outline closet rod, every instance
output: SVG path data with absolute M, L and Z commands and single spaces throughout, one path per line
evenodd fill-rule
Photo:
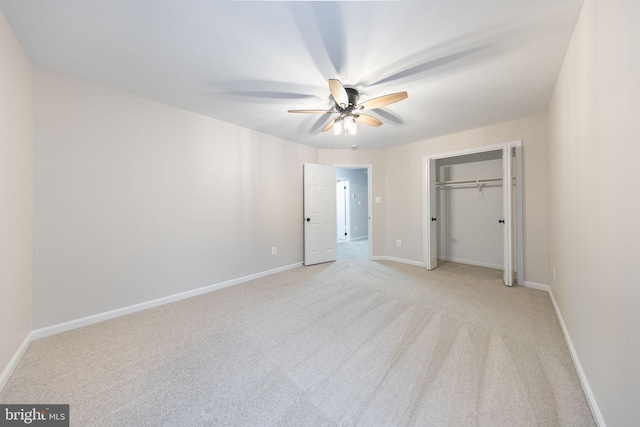
M 502 182 L 503 178 L 499 177 L 500 178 L 488 178 L 482 179 L 464 180 L 452 181 L 436 182 L 436 185 L 441 185 L 462 184 L 473 184 L 491 182 L 498 182 L 496 181 Z

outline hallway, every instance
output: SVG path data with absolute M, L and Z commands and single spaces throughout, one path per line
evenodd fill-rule
M 341 242 L 337 244 L 337 260 L 346 259 L 367 259 L 369 256 L 368 252 L 369 250 L 369 242 L 367 238 L 363 240 Z

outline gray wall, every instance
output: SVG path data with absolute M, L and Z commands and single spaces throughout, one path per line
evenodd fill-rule
M 483 186 L 480 193 L 476 187 L 446 187 L 438 190 L 437 201 L 439 211 L 438 222 L 438 258 L 443 259 L 503 269 L 503 225 L 497 221 L 503 217 L 503 186 Z M 502 158 L 491 160 L 484 160 L 439 166 L 440 180 L 464 180 L 502 177 Z
M 368 180 L 367 169 L 360 169 L 356 170 L 341 168 L 336 168 L 336 175 L 338 180 L 348 180 L 350 187 L 349 203 L 350 209 L 350 239 L 364 238 L 368 236 Z
M 32 65 L 12 31 L 2 12 L 0 14 L 0 273 L 0 373 L 4 372 L 10 361 L 32 329 L 33 244 L 33 100 Z
M 40 69 L 35 70 L 34 190 L 35 194 L 34 327 L 39 328 L 270 270 L 302 261 L 302 163 L 317 163 L 317 150 L 196 114 Z M 277 256 L 270 253 L 272 245 L 278 248 Z
M 606 1 L 586 0 L 558 79 L 549 108 L 549 265 L 552 272 L 550 286 L 569 333 L 579 360 L 607 426 L 640 426 L 640 78 L 640 57 L 638 53 L 640 1 Z

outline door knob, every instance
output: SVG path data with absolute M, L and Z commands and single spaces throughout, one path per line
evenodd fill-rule
M 432 221 L 436 221 L 437 219 L 432 217 L 431 220 Z
M 306 221 L 309 222 L 310 222 L 310 218 L 306 218 Z
M 506 222 L 504 221 L 506 220 L 503 219 L 499 220 L 499 222 L 500 223 L 504 224 Z

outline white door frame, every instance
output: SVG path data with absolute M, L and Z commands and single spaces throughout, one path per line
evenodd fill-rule
M 337 178 L 336 187 L 341 184 L 345 187 L 344 193 L 345 201 L 344 205 L 345 225 L 345 229 L 346 235 L 341 236 L 343 237 L 342 241 L 347 242 L 351 240 L 350 236 L 351 236 L 350 211 L 350 205 L 351 201 L 350 194 L 350 184 L 349 180 L 345 180 Z M 336 194 L 338 194 L 338 189 L 336 188 Z
M 435 268 L 437 264 L 437 252 L 435 255 L 436 259 L 436 263 L 432 262 L 433 255 L 431 249 L 432 238 L 437 240 L 437 236 L 432 236 L 431 227 L 431 209 L 437 209 L 431 206 L 430 196 L 436 186 L 431 182 L 429 166 L 430 161 L 447 158 L 491 151 L 506 150 L 515 149 L 516 156 L 515 160 L 517 176 L 516 177 L 516 193 L 515 214 L 516 222 L 515 237 L 515 249 L 517 256 L 517 283 L 521 285 L 524 283 L 523 274 L 523 261 L 524 257 L 523 250 L 523 211 L 522 182 L 523 171 L 522 166 L 522 140 L 517 140 L 503 143 L 443 153 L 428 155 L 423 157 L 423 260 L 424 264 L 427 269 Z M 510 203 L 505 209 L 511 210 L 514 207 Z M 508 188 L 503 188 L 503 192 L 508 191 Z M 509 223 L 507 227 L 513 227 Z M 505 252 L 509 249 L 505 247 Z
M 372 178 L 373 168 L 372 164 L 333 164 L 334 168 L 361 169 L 367 169 L 367 174 L 368 182 L 367 180 L 368 200 L 368 245 L 369 247 L 368 252 L 368 256 L 370 260 L 373 256 L 373 215 L 372 202 L 373 204 L 372 195 Z

